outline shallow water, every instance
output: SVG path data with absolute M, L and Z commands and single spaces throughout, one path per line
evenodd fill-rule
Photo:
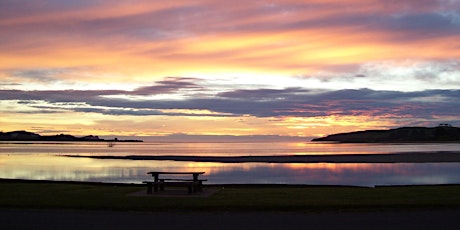
M 287 142 L 271 143 L 118 143 L 113 147 L 109 148 L 106 143 L 95 143 L 87 142 L 71 143 L 33 143 L 23 144 L 4 143 L 0 144 L 0 178 L 63 180 L 109 182 L 138 183 L 150 178 L 145 174 L 149 171 L 205 171 L 204 178 L 208 179 L 208 184 L 245 183 L 305 184 L 326 185 L 356 185 L 361 186 L 419 184 L 441 184 L 460 183 L 460 163 L 400 163 L 386 164 L 364 163 L 349 164 L 315 163 L 213 163 L 209 162 L 145 161 L 80 158 L 70 158 L 61 155 L 67 154 L 74 155 L 190 155 L 216 156 L 277 155 L 338 154 L 360 154 L 430 151 L 460 151 L 460 144 L 362 144 L 296 143 Z

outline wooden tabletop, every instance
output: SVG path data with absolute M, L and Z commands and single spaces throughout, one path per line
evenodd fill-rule
M 153 174 L 151 175 L 156 174 L 203 174 L 206 172 L 172 172 L 156 171 L 152 171 L 154 172 L 149 172 L 146 174 Z

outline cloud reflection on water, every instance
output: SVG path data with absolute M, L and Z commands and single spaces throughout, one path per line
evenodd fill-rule
M 349 185 L 366 186 L 399 184 L 435 184 L 460 183 L 460 176 L 458 172 L 460 163 L 402 163 L 386 164 L 364 163 L 343 163 L 339 164 L 331 163 L 230 163 L 196 162 L 154 161 L 109 160 L 105 159 L 73 158 L 45 154 L 43 155 L 0 155 L 0 178 L 11 178 L 49 180 L 61 180 L 136 183 L 140 183 L 150 177 L 145 174 L 150 171 L 206 171 L 205 177 L 209 184 L 244 183 L 302 184 L 327 185 Z

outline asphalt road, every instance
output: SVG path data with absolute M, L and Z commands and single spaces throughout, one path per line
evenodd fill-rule
M 180 229 L 184 230 L 203 229 L 262 229 L 266 230 L 273 229 L 281 230 L 294 229 L 404 229 L 460 229 L 460 210 L 412 211 L 351 212 L 300 213 L 282 212 L 139 212 L 105 211 L 61 210 L 15 209 L 0 208 L 0 229 L 132 229 Z

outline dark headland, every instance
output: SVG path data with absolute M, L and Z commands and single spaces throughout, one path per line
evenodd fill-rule
M 325 137 L 313 139 L 312 141 L 329 141 L 345 143 L 391 143 L 414 142 L 460 142 L 460 128 L 451 126 L 447 124 L 442 124 L 436 127 L 404 127 L 386 130 L 370 130 L 335 134 L 329 135 Z
M 70 135 L 64 134 L 44 136 L 35 133 L 24 131 L 13 131 L 11 132 L 0 132 L 0 141 L 79 141 L 102 142 L 144 142 L 141 140 L 119 140 L 118 138 L 110 139 L 103 139 L 96 136 L 90 135 L 81 137 L 77 137 Z

